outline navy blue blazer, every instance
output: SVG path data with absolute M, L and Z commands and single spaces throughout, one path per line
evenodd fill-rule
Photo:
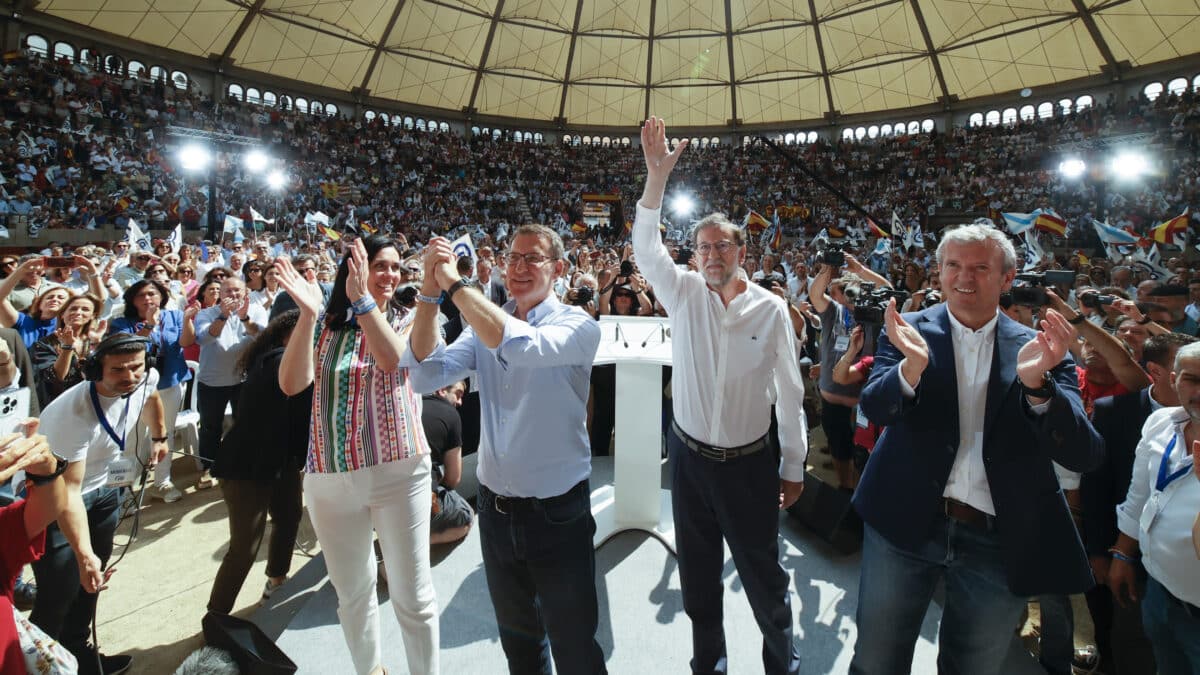
M 1008 586 L 1018 596 L 1084 592 L 1094 583 L 1084 550 L 1052 466 L 1052 460 L 1073 471 L 1086 472 L 1098 465 L 1104 456 L 1104 443 L 1085 416 L 1072 360 L 1069 355 L 1051 372 L 1056 392 L 1041 415 L 1031 412 L 1016 375 L 1018 352 L 1037 332 L 999 313 L 991 373 L 987 389 L 982 455 L 995 509 Z M 947 305 L 943 304 L 918 312 L 903 317 L 922 334 L 929 347 L 930 361 L 911 400 L 901 390 L 898 367 L 903 357 L 883 332 L 880 336 L 872 372 L 859 400 L 862 410 L 870 420 L 884 427 L 853 498 L 859 515 L 893 545 L 912 551 L 928 540 L 942 511 L 942 497 L 958 448 L 959 435 L 956 367 Z
M 1108 557 L 1107 549 L 1115 544 L 1118 534 L 1116 507 L 1124 501 L 1130 486 L 1136 448 L 1141 439 L 1142 427 L 1153 410 L 1150 395 L 1150 387 L 1138 391 L 1099 399 L 1094 404 L 1092 421 L 1094 426 L 1106 443 L 1107 457 L 1097 468 L 1082 475 L 1080 489 L 1086 550 L 1091 555 Z

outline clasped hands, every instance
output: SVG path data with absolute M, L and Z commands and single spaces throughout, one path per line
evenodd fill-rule
M 430 240 L 423 253 L 424 271 L 424 280 L 421 294 L 429 295 L 435 292 L 448 290 L 452 285 L 461 279 L 456 267 L 457 257 L 451 248 L 450 241 L 442 237 L 435 237 Z

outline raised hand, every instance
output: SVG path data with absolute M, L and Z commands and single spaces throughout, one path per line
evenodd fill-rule
M 304 314 L 315 317 L 320 313 L 324 303 L 324 298 L 321 289 L 317 283 L 309 281 L 292 266 L 291 261 L 285 258 L 279 258 L 274 262 L 278 271 L 280 284 L 295 302 L 299 310 Z
M 925 340 L 919 331 L 906 322 L 896 309 L 896 301 L 893 297 L 889 301 L 885 314 L 885 323 L 888 337 L 891 342 L 905 357 L 905 364 L 901 374 L 909 385 L 915 388 L 929 360 L 929 349 Z
M 428 243 L 423 253 L 424 274 L 423 287 L 423 294 L 430 295 L 440 292 L 440 282 L 437 276 L 437 271 L 440 265 L 449 265 L 455 263 L 455 256 L 450 246 L 450 241 L 442 237 L 433 237 Z M 500 260 L 504 260 L 504 256 L 499 256 Z
M 59 326 L 57 331 L 59 342 L 62 347 L 70 347 L 75 350 L 77 354 L 82 347 L 80 336 L 71 326 L 63 322 Z
M 1017 375 L 1028 388 L 1039 388 L 1043 382 L 1043 374 L 1057 366 L 1062 360 L 1067 352 L 1074 335 L 1073 328 L 1061 314 L 1048 308 L 1040 325 L 1041 330 L 1036 337 L 1024 345 L 1018 354 Z
M 102 320 L 92 322 L 88 330 L 88 339 L 91 344 L 97 344 L 102 341 L 107 333 L 108 327 L 108 319 L 100 319 Z
M 666 135 L 665 121 L 652 115 L 643 125 L 641 131 L 641 142 L 648 173 L 648 180 L 655 179 L 665 181 L 677 163 L 682 153 L 689 143 L 688 139 L 682 139 L 672 151 L 669 146 Z
M 346 282 L 346 294 L 351 303 L 355 302 L 368 295 L 368 288 L 369 266 L 368 257 L 361 239 L 356 239 L 350 248 L 348 259 L 348 276 Z
M 220 310 L 223 315 L 227 317 L 231 317 L 237 314 L 240 304 L 236 298 L 224 298 L 220 300 Z

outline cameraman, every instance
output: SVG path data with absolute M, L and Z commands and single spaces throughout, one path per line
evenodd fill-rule
M 831 283 L 834 268 L 823 253 L 821 267 L 811 286 L 810 300 L 821 321 L 821 334 L 819 348 L 820 373 L 818 387 L 822 398 L 821 425 L 825 432 L 837 475 L 840 488 L 852 491 L 857 483 L 852 464 L 853 453 L 854 410 L 857 405 L 862 384 L 840 385 L 833 380 L 833 367 L 849 348 L 851 333 L 855 325 L 852 302 L 846 295 L 845 288 L 866 281 L 876 283 L 879 288 L 892 288 L 888 280 L 865 267 L 851 255 L 843 254 L 847 274 Z M 873 354 L 875 341 L 879 327 L 865 332 L 864 353 Z
M 581 307 L 585 311 L 594 318 L 598 318 L 600 314 L 597 295 L 598 281 L 592 273 L 584 273 L 578 275 L 572 287 L 561 297 L 564 303 Z

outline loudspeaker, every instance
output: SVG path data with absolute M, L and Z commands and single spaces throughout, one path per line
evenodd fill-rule
M 849 555 L 862 548 L 862 523 L 851 503 L 851 494 L 825 482 L 810 472 L 806 472 L 805 481 L 805 488 L 799 499 L 788 510 L 789 514 L 797 519 L 809 529 L 829 543 L 840 553 Z
M 208 645 L 228 652 L 237 663 L 242 675 L 288 675 L 296 672 L 298 667 L 257 625 L 249 621 L 232 616 L 209 611 L 202 619 L 202 625 L 205 641 Z
M 115 333 L 107 337 L 98 344 L 92 354 L 81 362 L 81 369 L 86 380 L 93 381 L 98 381 L 102 379 L 102 357 L 120 347 L 132 344 L 141 344 L 146 355 L 146 370 L 154 368 L 156 364 L 156 358 L 150 352 L 151 341 L 143 336 L 130 333 Z

